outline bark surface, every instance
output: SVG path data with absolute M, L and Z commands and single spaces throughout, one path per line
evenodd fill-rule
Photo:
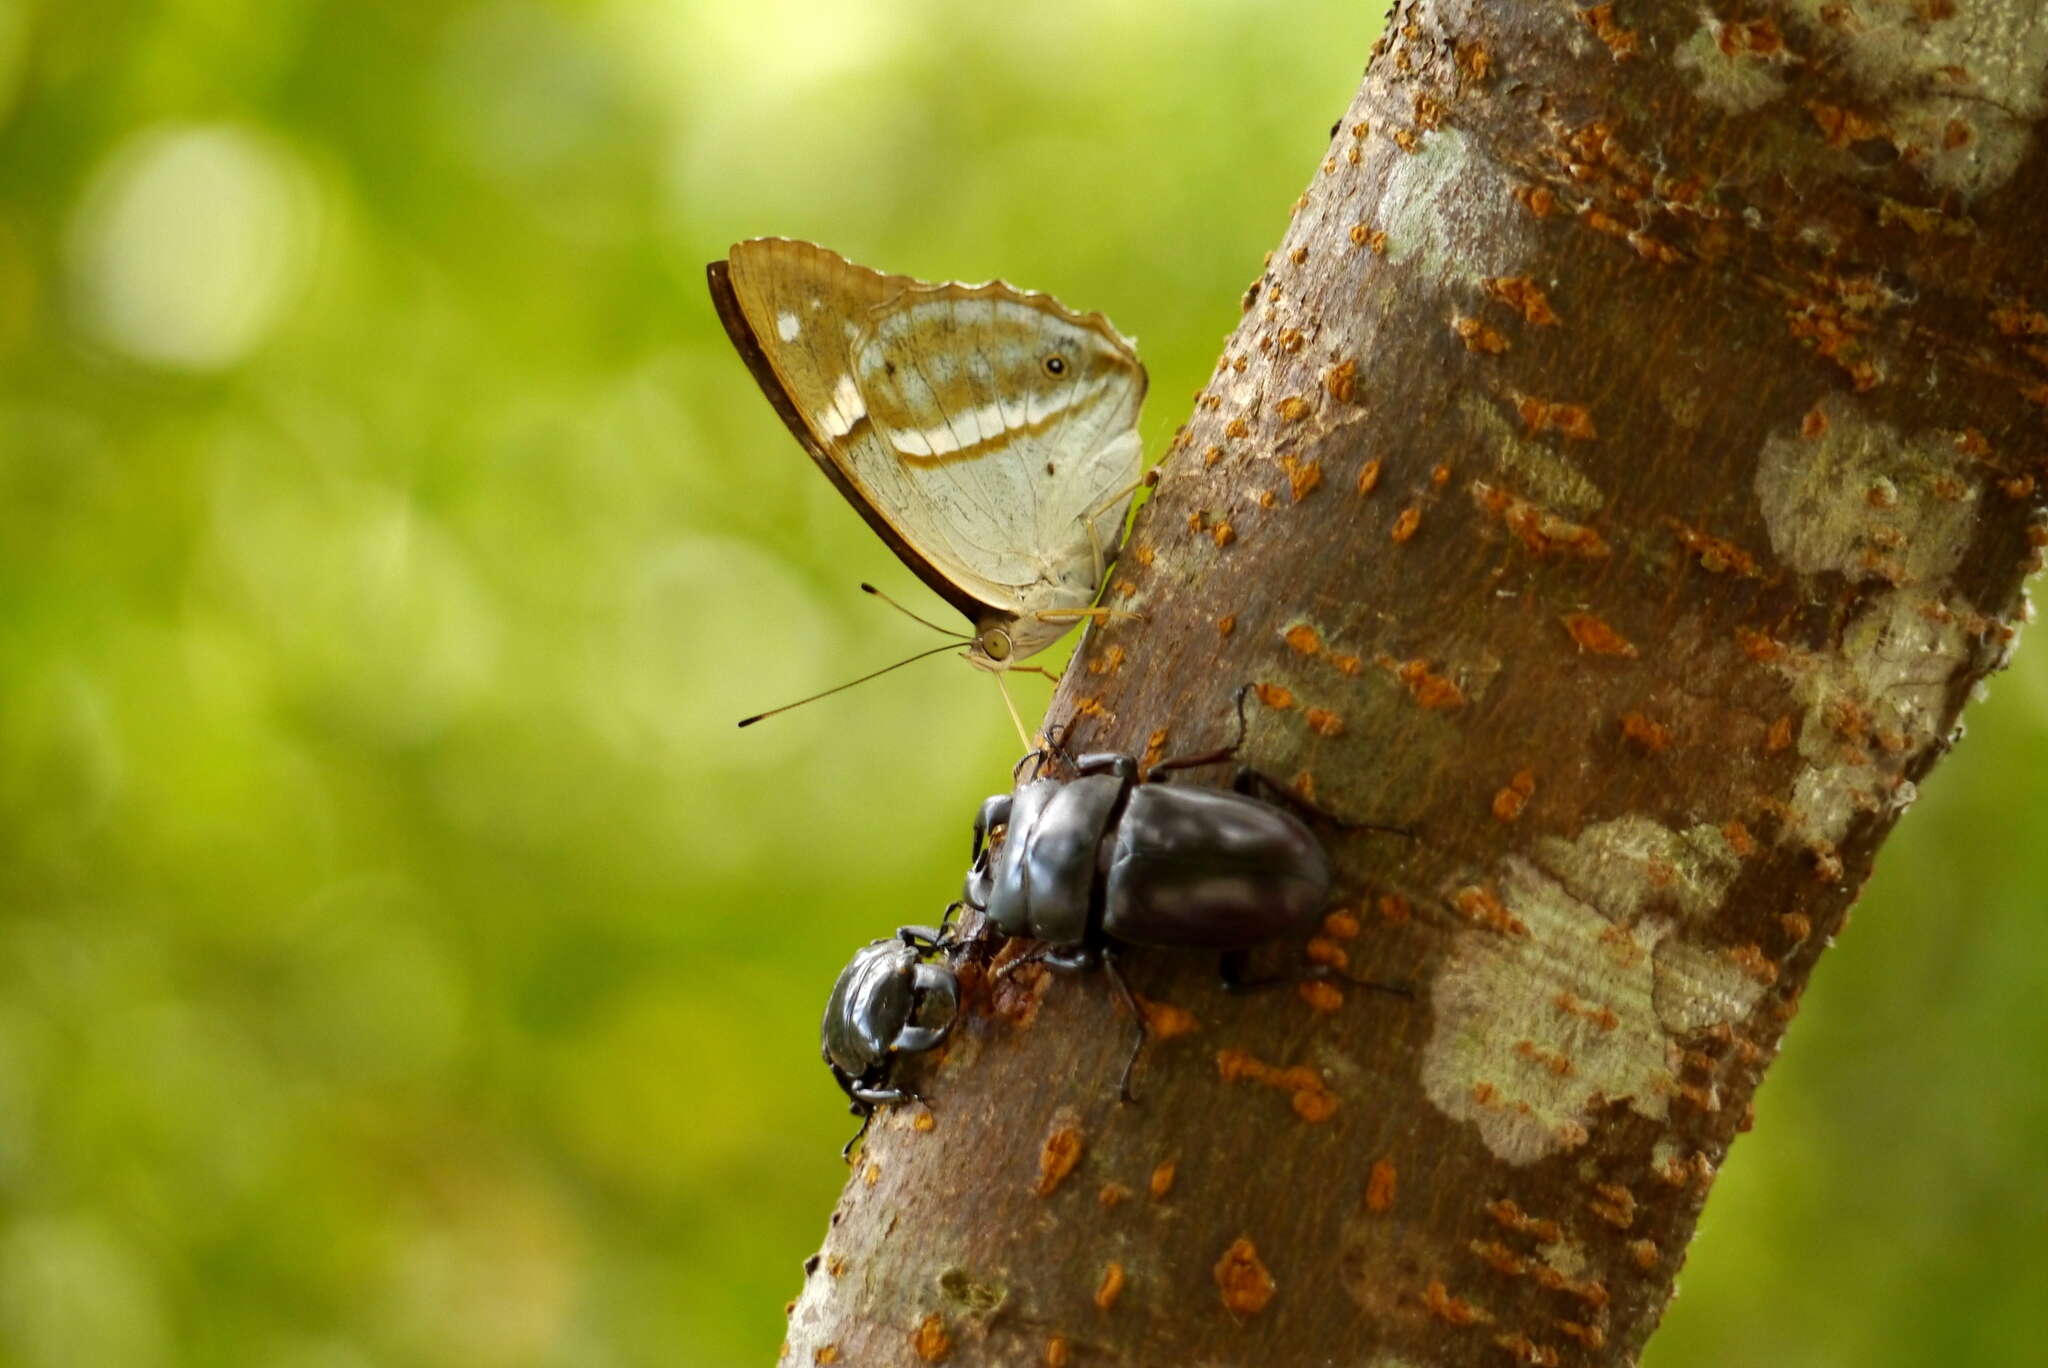
M 1229 738 L 1232 691 L 1256 684 L 1244 760 L 1346 819 L 1410 826 L 1414 841 L 1322 823 L 1341 895 L 1310 957 L 1417 989 L 1414 1002 L 1319 986 L 1227 998 L 1202 956 L 1134 951 L 1123 963 L 1154 1020 L 1131 1107 L 1114 1096 L 1132 1026 L 1101 976 L 969 975 L 969 1015 L 948 1051 L 911 1075 L 932 1103 L 879 1116 L 791 1318 L 785 1363 L 1452 1364 L 1631 1363 L 1666 1305 L 1701 1207 L 1814 967 L 1977 682 L 2008 652 L 2038 553 L 2048 375 L 2048 157 L 2040 143 L 2048 21 L 2022 0 L 1743 4 L 1419 0 L 1402 4 L 1138 520 L 1106 599 L 1143 617 L 1090 632 L 1049 713 L 1081 751 L 1201 752 Z

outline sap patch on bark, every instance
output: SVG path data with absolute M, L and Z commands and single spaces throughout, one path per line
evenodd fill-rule
M 1600 1108 L 1622 1102 L 1643 1116 L 1663 1119 L 1675 1090 L 1682 1035 L 1741 1018 L 1753 1008 L 1763 988 L 1720 949 L 1687 939 L 1689 920 L 1720 902 L 1733 875 L 1733 860 L 1717 832 L 1710 843 L 1698 827 L 1683 836 L 1641 816 L 1590 826 L 1573 842 L 1545 843 L 1541 863 L 1513 855 L 1499 865 L 1496 894 L 1519 930 L 1480 928 L 1460 932 L 1432 990 L 1434 1030 L 1423 1056 L 1422 1083 L 1431 1102 L 1454 1119 L 1471 1122 L 1493 1156 L 1522 1165 L 1584 1144 Z

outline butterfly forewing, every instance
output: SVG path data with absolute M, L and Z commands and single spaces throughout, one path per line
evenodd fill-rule
M 1095 597 L 1104 558 L 1118 541 L 1126 501 L 1112 498 L 1136 480 L 1142 456 L 1136 425 L 1146 377 L 1130 346 L 1098 315 L 1075 315 L 1048 297 L 1001 285 L 934 285 L 866 270 L 810 244 L 765 238 L 734 247 L 728 265 L 730 295 L 782 394 L 778 409 L 804 426 L 799 436 L 900 557 L 972 619 L 1084 606 Z

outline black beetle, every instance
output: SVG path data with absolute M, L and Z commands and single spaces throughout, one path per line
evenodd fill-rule
M 1073 779 L 1034 778 L 985 801 L 977 815 L 965 900 L 1006 937 L 1027 937 L 1047 943 L 1035 957 L 1061 970 L 1103 967 L 1140 1029 L 1119 1092 L 1130 1101 L 1130 1075 L 1144 1038 L 1143 1015 L 1115 966 L 1115 948 L 1124 945 L 1218 951 L 1224 985 L 1235 990 L 1334 974 L 1324 966 L 1311 966 L 1284 978 L 1256 983 L 1244 977 L 1249 950 L 1266 942 L 1308 937 L 1318 928 L 1329 903 L 1332 870 L 1321 844 L 1300 818 L 1250 793 L 1260 775 L 1241 767 L 1233 791 L 1161 784 L 1166 773 L 1234 759 L 1245 737 L 1244 687 L 1236 693 L 1237 738 L 1218 751 L 1160 762 L 1139 778 L 1138 761 L 1127 754 L 1093 753 L 1072 761 Z M 1362 982 L 1370 988 L 1407 997 L 1407 989 Z M 988 842 L 998 827 L 1005 831 L 999 846 Z
M 929 958 L 950 948 L 950 930 L 925 927 L 902 927 L 893 937 L 877 940 L 858 950 L 837 978 L 821 1024 L 822 1056 L 862 1123 L 841 1154 L 846 1155 L 866 1131 L 876 1107 L 915 1097 L 894 1079 L 898 1056 L 932 1051 L 948 1037 L 958 1012 L 958 979 L 950 966 Z

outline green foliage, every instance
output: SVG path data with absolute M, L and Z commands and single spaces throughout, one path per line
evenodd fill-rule
M 840 1182 L 845 1117 L 816 1057 L 815 1019 L 834 971 L 860 940 L 938 911 L 955 887 L 972 803 L 1002 781 L 1015 743 L 988 681 L 936 661 L 742 734 L 733 720 L 928 644 L 919 631 L 853 592 L 862 577 L 928 602 L 780 430 L 710 316 L 701 266 L 739 236 L 804 235 L 891 270 L 1045 287 L 1139 335 L 1154 378 L 1148 446 L 1163 449 L 1354 85 L 1375 19 L 1355 5 L 1047 4 L 1000 9 L 808 0 L 357 0 L 0 0 L 0 1362 L 23 1365 L 762 1363 Z M 2048 951 L 2033 892 L 2047 675 L 2023 656 L 1892 851 L 1856 933 L 1824 973 L 1719 1195 L 1655 1364 L 1874 1364 L 2009 1359 L 2042 1288 L 2040 1006 Z

